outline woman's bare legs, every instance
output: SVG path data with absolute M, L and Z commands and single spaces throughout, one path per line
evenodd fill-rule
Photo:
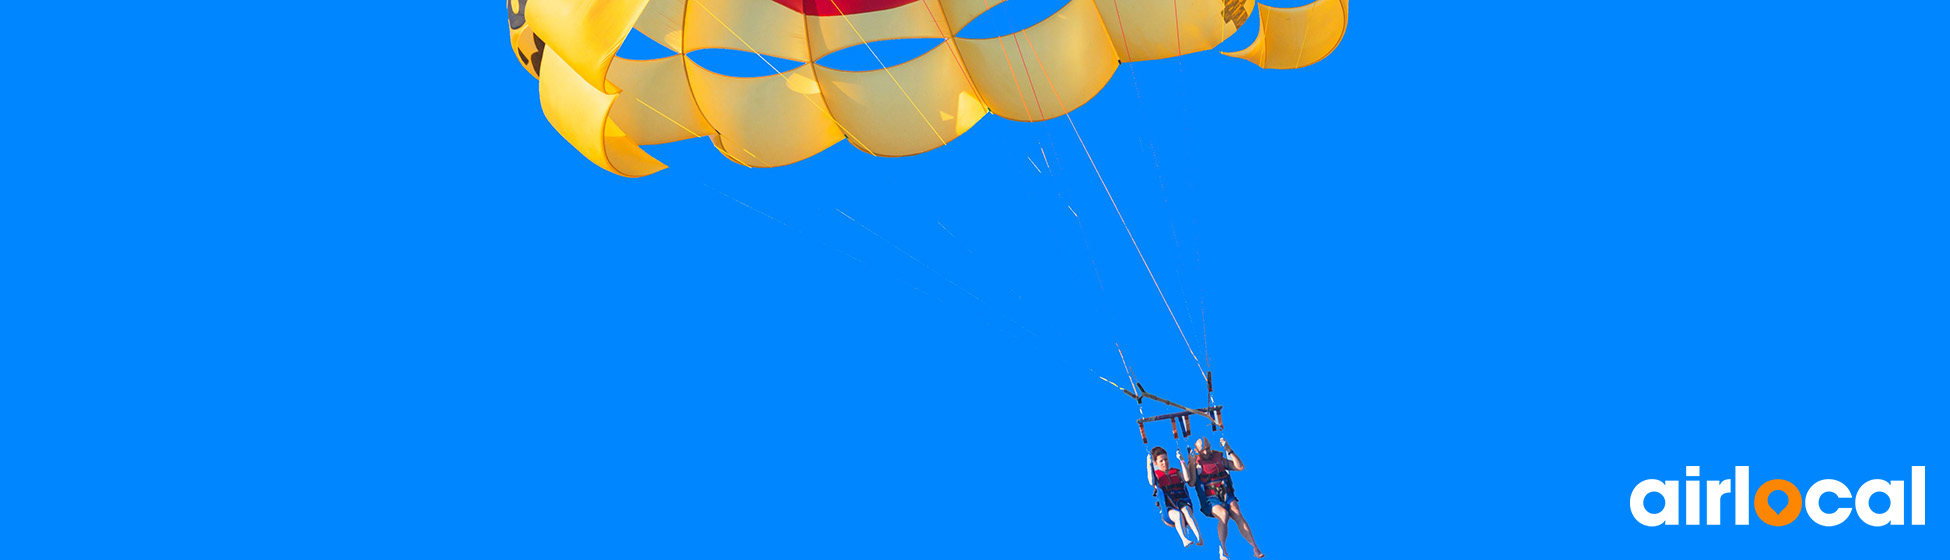
M 1176 531 L 1181 541 L 1181 546 L 1187 547 L 1191 545 L 1191 540 L 1186 538 L 1185 533 L 1185 525 L 1190 522 L 1190 518 L 1181 516 L 1181 512 L 1175 509 L 1167 511 L 1170 523 Z
M 1193 513 L 1193 508 L 1189 505 L 1180 506 L 1180 511 L 1183 511 L 1183 516 L 1193 533 L 1194 537 L 1197 539 L 1196 544 L 1203 546 L 1202 536 L 1199 532 Z

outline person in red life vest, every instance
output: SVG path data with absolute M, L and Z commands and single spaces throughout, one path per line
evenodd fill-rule
M 1256 543 L 1234 493 L 1230 472 L 1244 469 L 1243 463 L 1222 437 L 1220 443 L 1225 449 L 1224 454 L 1210 448 L 1206 438 L 1201 437 L 1196 441 L 1193 462 L 1186 470 L 1190 472 L 1193 486 L 1198 492 L 1202 509 L 1207 515 L 1218 519 L 1219 550 L 1221 560 L 1226 559 L 1227 521 L 1236 522 L 1240 532 L 1252 547 L 1256 558 L 1261 558 L 1265 556 Z
M 1202 538 L 1192 515 L 1195 503 L 1190 499 L 1186 486 L 1186 480 L 1181 469 L 1170 467 L 1165 449 L 1161 447 L 1153 447 L 1147 457 L 1147 479 L 1158 491 L 1168 518 L 1167 525 L 1173 527 L 1181 540 L 1181 546 L 1189 547 L 1195 542 L 1185 537 L 1185 530 L 1188 525 L 1191 529 L 1194 537 L 1198 538 L 1197 544 L 1203 545 Z M 1186 464 L 1182 454 L 1178 457 L 1181 467 Z

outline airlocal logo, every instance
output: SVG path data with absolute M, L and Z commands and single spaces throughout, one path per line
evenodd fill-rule
M 1734 494 L 1733 525 L 1749 525 L 1749 503 L 1756 505 L 1755 516 L 1768 525 L 1785 526 L 1798 519 L 1805 505 L 1809 518 L 1819 525 L 1834 526 L 1846 521 L 1853 511 L 1845 506 L 1824 512 L 1820 506 L 1822 494 L 1831 494 L 1844 499 L 1854 497 L 1854 514 L 1869 526 L 1904 525 L 1904 511 L 1908 508 L 1910 525 L 1925 525 L 1925 466 L 1912 466 L 1905 508 L 1905 481 L 1868 480 L 1853 490 L 1837 480 L 1821 480 L 1808 487 L 1805 501 L 1801 490 L 1787 480 L 1775 479 L 1762 483 L 1756 492 L 1749 494 L 1749 469 L 1745 466 L 1736 466 L 1733 480 L 1706 480 L 1706 525 L 1721 525 L 1721 506 L 1727 493 Z M 1631 493 L 1630 512 L 1641 525 L 1680 525 L 1679 481 L 1647 479 L 1637 484 Z M 1684 525 L 1700 525 L 1701 496 L 1699 480 L 1685 480 Z M 1660 512 L 1648 512 L 1645 506 L 1646 496 L 1656 493 L 1663 497 L 1664 505 Z M 1881 493 L 1889 499 L 1889 507 L 1883 512 L 1874 512 L 1869 498 Z M 1771 505 L 1770 498 L 1775 494 L 1785 494 L 1785 504 L 1777 509 Z M 1699 477 L 1699 466 L 1686 466 L 1686 477 Z

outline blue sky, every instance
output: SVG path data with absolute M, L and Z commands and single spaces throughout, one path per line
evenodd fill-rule
M 1184 552 L 1157 519 L 1139 471 L 1135 405 L 1095 378 L 1123 379 L 1118 347 L 1151 391 L 1196 402 L 1202 385 L 1185 343 L 1210 359 L 1240 455 L 1239 498 L 1272 558 L 1464 555 L 1523 557 L 1832 556 L 1941 550 L 1944 527 L 1639 527 L 1624 506 L 1633 484 L 1699 465 L 1719 479 L 1748 464 L 1758 481 L 1907 479 L 1909 465 L 1945 465 L 1946 271 L 1941 7 L 1779 2 L 1679 6 L 1543 3 L 1355 3 L 1347 40 L 1322 64 L 1274 72 L 1210 52 L 1126 66 L 1074 119 L 1023 124 L 990 117 L 947 147 L 915 157 L 878 159 L 843 145 L 784 169 L 743 169 L 700 140 L 649 148 L 672 169 L 635 181 L 597 170 L 554 134 L 506 43 L 498 6 L 363 7 L 361 15 L 277 7 L 204 13 L 194 22 L 221 64 L 145 63 L 182 26 L 154 25 L 80 50 L 137 62 L 99 73 L 31 59 L 17 129 L 32 132 L 0 210 L 10 270 L 7 415 L 19 473 L 9 491 L 25 557 L 771 557 L 804 554 L 886 557 L 1212 557 L 1212 546 Z M 1090 167 L 1095 160 L 1186 334 L 1182 340 Z

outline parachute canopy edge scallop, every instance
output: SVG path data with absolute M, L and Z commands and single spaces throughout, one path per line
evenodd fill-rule
M 511 46 L 523 67 L 538 79 L 543 116 L 589 161 L 618 175 L 640 177 L 666 168 L 638 147 L 708 136 L 725 157 L 748 167 L 777 167 L 801 161 L 844 139 L 868 154 L 887 157 L 914 155 L 945 146 L 990 112 L 1009 120 L 1033 122 L 1061 117 L 1096 96 L 1123 62 L 1163 59 L 1211 49 L 1236 32 L 1256 7 L 1262 14 L 1254 43 L 1242 50 L 1222 53 L 1270 69 L 1296 69 L 1324 60 L 1339 44 L 1347 27 L 1347 0 L 1319 0 L 1293 9 L 1256 6 L 1254 0 L 1073 0 L 1052 16 L 1018 32 L 986 40 L 954 37 L 964 25 L 1004 0 L 507 0 Z M 813 62 L 830 53 L 864 43 L 905 38 L 944 38 L 935 49 L 904 63 L 866 72 L 834 70 Z M 706 49 L 744 50 L 808 64 L 760 79 L 719 75 L 692 62 L 685 53 Z M 645 61 L 615 58 L 632 28 L 679 55 Z M 876 110 L 906 105 L 913 111 Z

